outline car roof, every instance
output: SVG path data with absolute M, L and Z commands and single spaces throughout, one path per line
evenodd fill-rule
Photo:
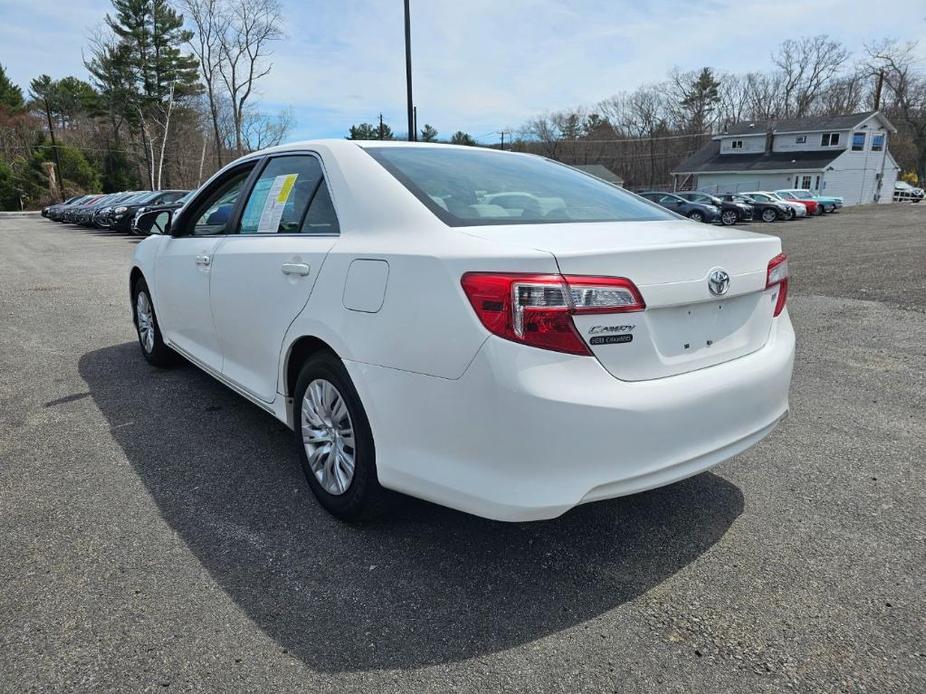
M 273 154 L 302 151 L 319 147 L 329 148 L 332 152 L 344 151 L 351 148 L 367 149 L 385 147 L 432 149 L 453 149 L 490 154 L 533 157 L 538 155 L 519 152 L 503 151 L 485 147 L 478 147 L 440 143 L 412 142 L 404 140 L 353 140 L 338 138 L 325 138 L 299 141 L 280 145 L 249 153 L 231 163 L 243 162 Z

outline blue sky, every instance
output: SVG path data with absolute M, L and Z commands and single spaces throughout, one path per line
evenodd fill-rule
M 615 93 L 662 79 L 674 65 L 686 70 L 708 65 L 724 72 L 767 69 L 770 53 L 783 38 L 825 31 L 858 53 L 866 41 L 886 35 L 909 40 L 926 38 L 926 8 L 899 22 L 897 11 L 877 11 L 869 2 L 850 0 L 720 0 L 676 2 L 605 0 L 411 0 L 415 94 L 419 126 L 431 122 L 444 137 L 461 128 L 483 141 L 494 141 L 500 128 L 516 128 L 532 114 L 596 102 Z M 287 37 L 274 46 L 272 72 L 260 85 L 261 108 L 271 111 L 291 105 L 298 122 L 292 139 L 344 135 L 351 123 L 376 120 L 380 111 L 396 132 L 405 130 L 405 89 L 402 0 L 284 0 Z M 0 59 L 15 82 L 25 87 L 33 76 L 45 72 L 57 78 L 71 74 L 86 77 L 80 57 L 89 33 L 110 9 L 109 0 L 0 0 Z M 919 46 L 926 63 L 926 45 Z

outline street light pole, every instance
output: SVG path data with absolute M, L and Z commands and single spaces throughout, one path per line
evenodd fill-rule
M 405 40 L 406 62 L 407 102 L 408 132 L 408 141 L 416 141 L 416 137 L 413 107 L 412 84 L 411 49 L 410 20 L 410 15 L 409 0 L 404 0 Z

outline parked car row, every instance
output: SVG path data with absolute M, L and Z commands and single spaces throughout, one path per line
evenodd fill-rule
M 106 194 L 91 194 L 73 197 L 61 203 L 48 206 L 42 210 L 42 215 L 57 222 L 68 223 L 135 234 L 139 233 L 134 222 L 138 214 L 153 208 L 173 209 L 181 206 L 190 192 L 183 190 L 163 190 L 159 191 L 128 191 Z
M 808 190 L 788 189 L 789 190 L 728 193 L 718 196 L 698 191 L 676 192 L 648 191 L 642 192 L 641 196 L 694 221 L 727 225 L 757 220 L 769 223 L 780 220 L 788 220 L 834 212 L 843 206 L 843 198 L 815 195 Z

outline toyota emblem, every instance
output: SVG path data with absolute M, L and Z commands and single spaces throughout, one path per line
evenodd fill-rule
M 708 283 L 709 289 L 712 294 L 716 296 L 722 296 L 728 291 L 730 283 L 730 277 L 728 273 L 721 269 L 716 269 L 709 274 Z

